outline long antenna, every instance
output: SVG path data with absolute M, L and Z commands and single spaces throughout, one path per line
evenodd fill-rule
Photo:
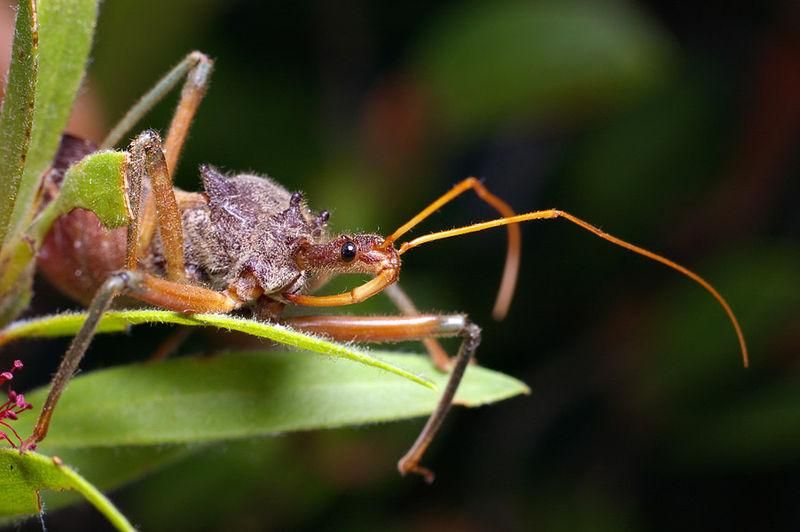
M 725 298 L 706 280 L 692 271 L 669 259 L 648 250 L 627 242 L 605 232 L 589 223 L 561 210 L 549 209 L 507 217 L 425 235 L 404 243 L 400 247 L 398 253 L 401 255 L 409 250 L 424 244 L 434 241 L 502 226 L 533 220 L 563 218 L 607 241 L 658 262 L 681 273 L 698 283 L 716 299 L 725 311 L 735 330 L 740 346 L 744 367 L 749 367 L 749 356 L 744 336 L 736 316 Z

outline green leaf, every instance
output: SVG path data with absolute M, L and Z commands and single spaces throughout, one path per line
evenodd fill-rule
M 5 242 L 9 223 L 20 186 L 31 137 L 39 52 L 38 47 L 38 29 L 35 6 L 32 0 L 21 0 L 18 8 L 12 54 L 12 60 L 5 89 L 5 94 L 0 115 L 0 188 L 3 192 L 0 196 L 0 246 Z
M 36 85 L 30 145 L 9 226 L 13 234 L 22 234 L 32 218 L 35 196 L 40 184 L 41 176 L 51 163 L 70 115 L 74 101 L 83 78 L 97 18 L 97 0 L 39 0 L 36 4 L 39 24 L 39 67 Z
M 284 432 L 338 427 L 410 418 L 431 414 L 441 394 L 374 368 L 333 359 L 321 360 L 300 352 L 249 352 L 223 355 L 205 359 L 183 358 L 156 364 L 133 365 L 98 371 L 74 379 L 62 397 L 46 440 L 42 442 L 40 449 L 60 451 L 73 448 L 198 443 L 272 435 Z M 477 406 L 528 393 L 528 388 L 516 379 L 476 366 L 469 366 L 456 397 L 457 405 Z M 449 375 L 436 371 L 427 357 L 380 352 L 379 356 L 389 365 L 400 365 L 425 374 L 442 389 Z M 16 422 L 18 431 L 25 435 L 32 427 L 34 416 L 23 416 Z M 25 396 L 34 406 L 42 404 L 46 390 L 41 389 Z
M 98 332 L 117 332 L 127 330 L 128 326 L 147 323 L 168 323 L 192 326 L 212 326 L 227 330 L 241 332 L 282 344 L 334 357 L 347 359 L 390 372 L 426 387 L 433 388 L 433 384 L 428 380 L 397 366 L 380 360 L 362 351 L 290 329 L 284 326 L 256 321 L 223 314 L 196 314 L 188 315 L 176 312 L 157 310 L 130 310 L 124 311 L 107 312 L 102 318 L 98 326 Z M 70 336 L 76 333 L 85 320 L 87 313 L 67 313 L 16 322 L 0 331 L 0 345 L 20 338 Z
M 27 309 L 33 294 L 32 293 L 33 279 L 35 271 L 35 264 L 23 256 L 25 267 L 19 272 L 15 272 L 10 286 L 0 289 L 0 326 L 7 324 L 17 317 Z M 6 278 L 4 267 L 7 263 L 0 259 L 0 287 Z M 20 247 L 19 250 L 26 253 L 26 250 Z
M 66 213 L 77 207 L 90 210 L 95 213 L 103 224 L 109 228 L 121 227 L 129 222 L 130 214 L 126 200 L 124 172 L 128 154 L 121 152 L 107 151 L 89 155 L 71 167 L 66 173 L 57 202 L 60 211 Z
M 624 101 L 656 83 L 665 76 L 669 51 L 668 39 L 637 10 L 622 2 L 594 2 L 567 0 L 531 2 L 478 2 L 458 6 L 441 18 L 441 23 L 432 27 L 418 49 L 417 67 L 434 100 L 432 104 L 450 130 L 468 135 L 502 121 L 571 116 Z
M 53 222 L 60 216 L 76 208 L 92 210 L 106 227 L 113 228 L 122 226 L 129 222 L 129 209 L 126 199 L 124 173 L 127 156 L 125 152 L 106 151 L 91 154 L 69 168 L 65 174 L 60 193 L 57 198 L 42 210 L 24 235 L 9 242 L 0 257 L 0 324 L 7 323 L 25 309 L 30 299 L 33 273 L 33 260 Z
M 36 243 L 35 247 L 39 246 L 50 227 L 57 217 L 68 213 L 77 207 L 89 210 L 96 214 L 104 226 L 111 229 L 126 225 L 130 220 L 130 213 L 125 190 L 125 169 L 128 157 L 127 152 L 104 151 L 88 155 L 67 170 L 58 196 L 37 218 L 28 233 Z
M 762 469 L 778 469 L 787 464 L 795 463 L 800 439 L 800 392 L 795 379 L 787 378 L 783 382 L 775 381 L 769 388 L 752 392 L 740 390 L 742 397 L 732 399 L 712 413 L 695 409 L 677 420 L 675 434 L 693 436 L 673 439 L 672 451 L 678 461 L 698 467 L 725 467 L 735 463 L 738 468 L 746 465 Z
M 715 259 L 714 263 L 701 268 L 729 300 L 743 325 L 751 354 L 751 368 L 742 369 L 734 334 L 721 311 L 705 294 L 690 285 L 675 286 L 665 293 L 658 312 L 653 316 L 649 342 L 655 347 L 637 374 L 636 390 L 631 392 L 642 410 L 659 411 L 659 439 L 664 449 L 663 457 L 685 467 L 707 469 L 756 467 L 761 470 L 772 469 L 795 463 L 800 442 L 800 393 L 796 372 L 785 370 L 790 350 L 775 349 L 776 339 L 794 334 L 799 301 L 797 290 L 786 288 L 800 286 L 800 250 L 794 240 L 763 245 L 746 244 Z
M 0 515 L 4 517 L 36 514 L 41 512 L 40 490 L 74 490 L 80 493 L 93 505 L 119 530 L 135 530 L 127 520 L 106 497 L 73 470 L 61 463 L 60 459 L 53 458 L 30 452 L 22 454 L 12 449 L 0 449 Z
M 675 408 L 679 405 L 692 414 L 712 410 L 706 395 L 711 390 L 747 379 L 764 363 L 771 339 L 792 327 L 791 317 L 798 307 L 798 296 L 785 288 L 800 285 L 800 253 L 795 242 L 750 248 L 746 247 L 717 258 L 713 263 L 699 268 L 727 298 L 742 324 L 751 354 L 751 370 L 743 370 L 735 334 L 722 309 L 702 290 L 682 280 L 666 292 L 650 333 L 651 353 L 648 359 L 648 371 L 643 371 L 637 381 L 643 392 L 640 396 Z
M 42 175 L 52 162 L 83 77 L 97 17 L 97 0 L 39 0 L 34 4 L 27 0 L 21 3 L 8 89 L 11 102 L 5 105 L 0 121 L 0 144 L 7 153 L 0 152 L 0 190 L 4 190 L 0 202 L 0 324 L 5 324 L 25 308 L 30 299 L 33 271 L 32 262 L 38 247 L 30 242 L 26 233 L 35 214 L 35 201 Z M 39 227 L 42 238 L 48 226 L 40 223 Z M 38 38 L 36 31 L 38 18 Z

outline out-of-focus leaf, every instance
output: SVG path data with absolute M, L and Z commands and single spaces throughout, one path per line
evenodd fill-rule
M 800 441 L 800 412 L 796 388 L 790 377 L 763 389 L 753 386 L 776 361 L 764 359 L 771 351 L 770 342 L 788 330 L 800 304 L 797 294 L 786 288 L 800 285 L 800 254 L 793 243 L 788 246 L 761 247 L 725 257 L 724 268 L 708 268 L 707 275 L 728 298 L 742 325 L 750 350 L 751 369 L 742 369 L 735 336 L 718 305 L 700 291 L 689 286 L 671 289 L 656 319 L 656 325 L 649 336 L 649 346 L 659 347 L 654 354 L 641 362 L 632 396 L 642 408 L 660 411 L 659 423 L 665 426 L 662 436 L 673 460 L 686 464 L 712 466 L 748 463 L 773 464 L 795 459 L 792 451 Z
M 211 446 L 148 477 L 125 492 L 125 508 L 136 520 L 143 530 L 205 529 L 210 530 L 240 530 L 248 528 L 247 522 L 258 522 L 261 526 L 278 530 L 292 528 L 290 515 L 313 515 L 330 507 L 347 488 L 336 485 L 318 473 L 313 457 L 298 449 L 298 444 L 308 445 L 307 452 L 313 455 L 317 446 L 332 433 L 308 438 L 280 438 L 244 440 Z M 358 458 L 372 461 L 380 459 L 381 477 L 395 478 L 394 457 L 376 450 L 372 456 Z M 372 439 L 361 430 L 346 432 L 360 442 Z M 166 492 L 181 493 L 180 500 L 162 496 Z M 351 462 L 345 457 L 340 457 L 343 462 Z M 373 450 L 368 443 L 363 448 Z
M 627 228 L 629 236 L 650 240 L 654 233 L 661 234 L 669 221 L 679 218 L 686 208 L 698 204 L 704 197 L 703 192 L 713 177 L 719 174 L 720 110 L 720 99 L 704 81 L 683 76 L 598 123 L 582 137 L 571 154 L 567 175 L 559 182 L 565 204 L 587 217 L 601 221 L 606 227 Z
M 632 503 L 626 499 L 620 500 L 613 497 L 602 481 L 588 478 L 580 490 L 561 478 L 544 486 L 544 495 L 534 498 L 534 502 L 525 508 L 528 519 L 522 522 L 537 522 L 537 527 L 550 532 L 572 532 L 576 530 L 598 532 L 618 532 L 622 531 L 633 532 L 641 529 L 635 525 L 634 513 L 627 505 Z
M 510 2 L 477 2 L 467 7 L 459 5 L 430 30 L 428 38 L 423 40 L 419 49 L 418 67 L 434 98 L 434 108 L 441 113 L 446 125 L 467 135 L 501 121 L 521 121 L 532 118 L 568 117 L 621 102 L 663 78 L 670 50 L 667 38 L 639 12 L 624 2 L 567 1 Z
M 29 261 L 21 273 L 16 273 L 13 281 L 7 289 L 0 291 L 0 322 L 0 326 L 7 324 L 21 314 L 28 306 L 32 297 L 32 290 L 34 271 L 35 273 L 34 263 Z M 4 262 L 0 260 L 0 274 L 3 273 L 3 268 Z M 0 281 L 1 283 L 4 275 L 0 275 Z
M 62 397 L 47 438 L 40 446 L 41 450 L 72 448 L 196 443 L 270 435 L 290 431 L 330 428 L 423 416 L 432 412 L 439 398 L 439 393 L 367 366 L 329 359 L 319 359 L 300 352 L 257 352 L 231 354 L 208 359 L 184 358 L 157 364 L 134 365 L 98 371 L 74 379 Z M 477 406 L 529 392 L 524 384 L 512 378 L 475 366 L 469 366 L 455 401 L 465 406 Z M 426 374 L 442 388 L 448 376 L 435 370 L 427 357 L 378 353 L 387 364 L 408 366 L 413 371 Z M 15 423 L 22 434 L 29 433 L 34 416 L 23 416 Z M 35 407 L 43 402 L 46 390 L 42 389 L 25 396 Z
M 106 517 L 112 525 L 119 530 L 135 530 L 127 520 L 102 493 L 74 471 L 56 459 L 31 452 L 23 454 L 13 449 L 0 449 L 0 517 L 34 515 L 41 512 L 40 491 L 45 490 L 74 490 L 80 493 Z
M 735 466 L 754 466 L 758 468 L 773 468 L 796 461 L 800 440 L 800 390 L 795 379 L 781 384 L 775 384 L 771 388 L 754 393 L 744 392 L 740 398 L 733 398 L 722 408 L 716 409 L 712 415 L 695 415 L 691 413 L 677 422 L 676 433 L 686 435 L 684 439 L 676 441 L 673 449 L 678 461 L 702 467 Z
M 800 285 L 800 253 L 790 247 L 773 246 L 751 250 L 738 256 L 730 255 L 720 262 L 724 267 L 697 268 L 728 298 L 741 323 L 745 337 L 750 346 L 752 371 L 743 369 L 734 332 L 720 307 L 707 293 L 688 283 L 673 288 L 665 299 L 662 310 L 656 318 L 657 325 L 650 336 L 649 343 L 654 347 L 653 356 L 647 358 L 654 365 L 639 382 L 648 395 L 666 403 L 690 405 L 706 402 L 703 398 L 709 387 L 732 381 L 741 381 L 763 364 L 764 342 L 786 326 L 783 321 L 800 303 L 791 291 L 787 291 L 786 287 Z
M 0 246 L 5 243 L 8 227 L 21 184 L 22 175 L 31 138 L 35 92 L 38 69 L 38 27 L 34 0 L 21 0 L 18 7 L 12 55 L 13 60 L 8 74 L 3 103 L 0 112 L 0 190 L 4 192 L 0 196 Z
M 287 327 L 223 314 L 199 314 L 187 315 L 175 312 L 156 310 L 131 310 L 125 311 L 108 312 L 102 317 L 98 327 L 98 332 L 112 332 L 125 330 L 132 325 L 147 323 L 168 323 L 192 326 L 210 326 L 244 333 L 294 347 L 333 357 L 348 359 L 369 366 L 384 370 L 430 388 L 434 387 L 432 382 L 402 368 L 378 359 L 360 350 L 325 340 L 321 338 L 293 330 Z M 12 340 L 30 337 L 53 337 L 74 335 L 86 319 L 86 313 L 67 313 L 17 322 L 0 331 L 0 345 Z

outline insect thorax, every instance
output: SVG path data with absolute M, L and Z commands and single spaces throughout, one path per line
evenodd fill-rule
M 201 173 L 208 204 L 183 209 L 184 246 L 187 272 L 197 280 L 205 283 L 218 290 L 224 289 L 245 277 L 255 280 L 265 294 L 301 291 L 307 282 L 307 274 L 298 268 L 293 258 L 293 251 L 302 239 L 317 242 L 325 238 L 324 219 L 314 215 L 298 195 L 294 195 L 269 178 L 252 175 L 225 176 L 211 166 L 202 166 Z

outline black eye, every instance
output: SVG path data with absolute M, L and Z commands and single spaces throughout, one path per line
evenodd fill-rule
M 356 258 L 357 252 L 357 246 L 351 240 L 342 245 L 341 252 L 341 256 L 342 260 L 346 262 L 350 262 Z

